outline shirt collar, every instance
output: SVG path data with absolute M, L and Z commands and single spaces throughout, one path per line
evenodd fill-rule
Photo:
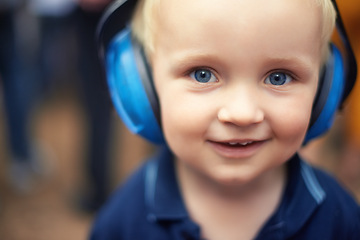
M 326 195 L 318 181 L 312 168 L 296 154 L 288 163 L 288 180 L 281 203 L 275 213 L 263 227 L 258 236 L 263 236 L 275 231 L 284 236 L 290 236 L 301 228 L 307 221 L 320 204 L 325 200 Z M 178 220 L 188 218 L 188 213 L 184 204 L 176 178 L 174 166 L 173 155 L 168 148 L 164 148 L 156 158 L 148 162 L 146 173 L 146 193 L 145 193 L 148 212 L 155 220 Z
M 263 239 L 268 233 L 273 235 L 277 230 L 279 239 L 287 239 L 303 227 L 315 211 L 322 203 L 325 200 L 326 196 L 325 192 L 318 181 L 313 169 L 309 164 L 304 161 L 296 154 L 288 163 L 288 179 L 282 200 L 274 215 L 269 220 L 258 235 L 259 239 Z
M 159 154 L 155 158 L 149 161 L 146 169 L 145 192 L 145 198 L 148 209 L 150 215 L 157 220 L 176 220 L 188 217 L 187 211 L 180 193 L 180 190 L 177 182 L 175 169 L 174 166 L 173 155 L 167 147 L 160 149 Z

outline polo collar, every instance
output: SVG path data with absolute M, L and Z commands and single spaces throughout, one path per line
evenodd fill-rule
M 325 201 L 326 195 L 316 176 L 312 167 L 300 158 L 298 154 L 295 154 L 288 163 L 288 179 L 282 200 L 274 215 L 267 222 L 259 234 L 257 239 L 267 239 L 266 236 L 278 236 L 274 239 L 288 239 L 295 234 L 304 226 L 314 213 L 319 206 Z
M 296 154 L 288 161 L 288 179 L 282 200 L 274 215 L 266 223 L 258 235 L 259 240 L 270 234 L 274 236 L 274 234 L 280 237 L 287 237 L 291 236 L 300 230 L 326 198 L 325 192 L 319 183 L 312 168 Z M 173 221 L 185 219 L 190 219 L 181 195 L 177 180 L 174 166 L 173 155 L 169 149 L 166 147 L 160 150 L 160 154 L 152 160 L 147 163 L 145 185 L 145 195 L 148 212 L 148 216 L 155 221 Z
M 180 191 L 176 177 L 176 174 L 174 164 L 174 157 L 168 147 L 163 147 L 159 152 L 159 154 L 153 159 L 148 162 L 146 167 L 145 184 L 145 199 L 149 216 L 155 220 L 180 220 L 188 217 L 188 213 L 184 204 Z

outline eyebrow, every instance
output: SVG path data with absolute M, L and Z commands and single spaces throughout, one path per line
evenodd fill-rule
M 187 52 L 180 54 L 179 54 L 173 58 L 177 62 L 184 63 L 190 61 L 188 62 L 204 61 L 202 60 L 213 61 L 220 61 L 220 59 L 217 55 L 213 54 L 210 54 L 201 52 L 191 51 L 192 52 Z
M 221 58 L 214 54 L 210 54 L 198 51 L 190 51 L 192 52 L 187 52 L 179 54 L 176 55 L 171 58 L 170 62 L 174 63 L 176 64 L 172 64 L 172 68 L 180 69 L 189 67 L 193 65 L 197 65 L 197 64 L 201 65 L 202 62 L 206 62 L 206 65 L 211 64 L 209 65 L 221 63 Z
M 196 51 L 191 51 L 182 53 L 175 57 L 174 59 L 179 62 L 194 61 L 198 61 L 206 59 L 206 60 L 215 61 L 220 61 L 220 58 L 215 54 L 211 54 L 204 52 L 198 51 L 194 50 Z M 282 57 L 278 57 L 274 56 L 275 57 L 268 57 L 268 60 L 269 59 L 275 63 L 280 63 L 278 64 L 285 63 L 301 63 L 305 65 L 312 65 L 313 63 L 306 64 L 308 61 L 304 58 L 302 58 L 298 56 Z
M 313 65 L 314 63 L 310 61 L 307 60 L 307 59 L 296 56 L 292 57 L 277 57 L 269 58 L 269 62 L 271 62 L 279 64 L 298 64 L 309 67 Z
M 281 65 L 285 65 L 286 67 L 295 68 L 299 68 L 304 71 L 311 71 L 314 65 L 316 65 L 316 63 L 307 58 L 303 58 L 296 56 L 292 57 L 279 57 L 270 58 L 266 60 L 266 65 L 275 66 Z
M 284 68 L 299 69 L 303 73 L 309 73 L 313 70 L 313 66 L 317 64 L 316 62 L 312 61 L 308 58 L 299 56 L 264 56 L 262 66 L 265 68 L 269 68 L 273 67 L 275 68 L 279 66 L 284 66 Z M 217 64 L 222 62 L 222 59 L 218 55 L 194 50 L 196 51 L 189 51 L 183 52 L 174 56 L 171 61 L 177 63 L 171 68 L 181 69 L 186 68 L 196 63 L 206 61 L 206 64 Z

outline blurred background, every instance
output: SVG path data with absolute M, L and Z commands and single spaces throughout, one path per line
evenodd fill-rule
M 153 147 L 140 138 L 129 133 L 115 113 L 110 102 L 107 88 L 95 47 L 95 28 L 102 13 L 111 0 L 0 0 L 0 240 L 86 239 L 95 214 L 111 192 L 153 151 Z M 302 150 L 302 154 L 309 162 L 324 169 L 332 174 L 360 200 L 360 83 L 358 83 L 345 107 L 336 119 L 335 125 L 329 133 L 308 145 Z M 338 3 L 356 55 L 360 60 L 360 2 L 356 0 L 342 0 Z

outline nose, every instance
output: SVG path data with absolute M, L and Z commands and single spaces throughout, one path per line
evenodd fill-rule
M 224 100 L 218 111 L 218 121 L 225 123 L 231 123 L 238 126 L 246 126 L 259 123 L 263 121 L 265 116 L 261 97 L 256 91 L 252 91 L 246 88 L 233 88 L 228 90 L 225 95 Z

